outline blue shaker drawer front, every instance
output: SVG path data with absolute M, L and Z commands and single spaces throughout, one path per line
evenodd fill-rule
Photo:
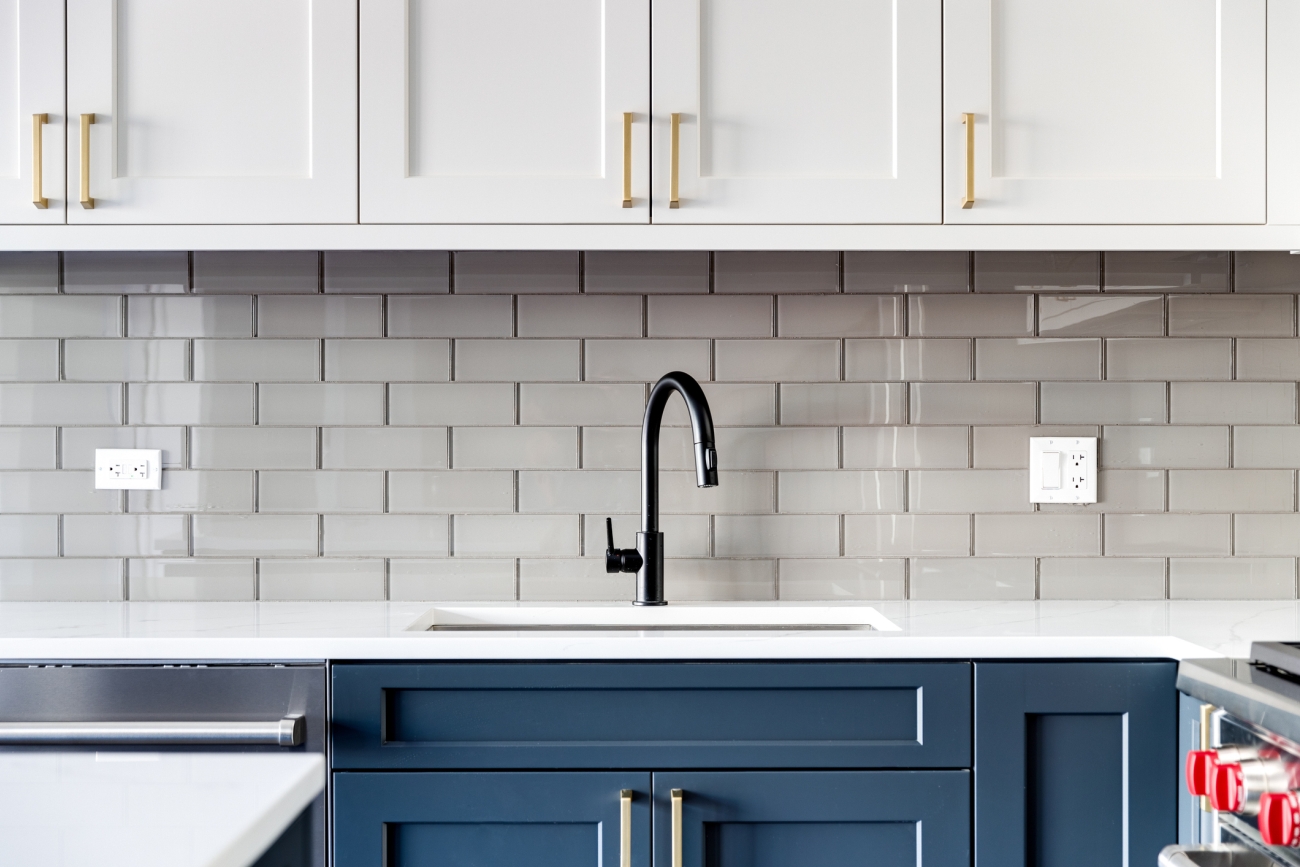
M 963 663 L 672 663 L 342 664 L 333 667 L 333 759 L 335 768 L 565 768 L 966 767 L 970 766 L 971 665 Z

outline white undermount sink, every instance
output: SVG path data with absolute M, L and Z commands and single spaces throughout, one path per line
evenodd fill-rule
M 798 630 L 815 629 L 866 629 L 896 632 L 899 628 L 872 607 L 863 605 L 717 604 L 670 604 L 662 606 L 635 606 L 629 603 L 564 605 L 519 603 L 495 605 L 439 605 L 428 610 L 408 627 L 409 631 L 480 630 L 555 630 L 774 629 Z

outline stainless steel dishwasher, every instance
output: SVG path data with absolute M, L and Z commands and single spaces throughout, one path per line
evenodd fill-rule
M 244 664 L 187 662 L 167 663 L 59 662 L 43 663 L 0 663 L 0 752 L 35 751 L 263 752 L 326 752 L 325 721 L 327 678 L 324 663 Z M 325 867 L 327 861 L 326 792 L 316 797 L 256 863 L 257 867 Z

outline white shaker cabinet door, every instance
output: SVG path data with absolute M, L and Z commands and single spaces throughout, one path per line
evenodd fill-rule
M 649 0 L 365 0 L 361 7 L 361 221 L 368 223 L 648 223 Z
M 653 143 L 654 223 L 938 223 L 941 219 L 941 0 L 654 0 L 652 72 L 654 109 Z M 673 114 L 679 115 L 674 147 Z
M 159 223 L 339 223 L 356 222 L 356 0 L 68 0 L 68 222 L 86 224 Z M 94 115 L 83 137 L 81 126 L 85 115 Z
M 0 0 L 0 224 L 38 224 L 65 222 L 64 169 L 64 10 L 62 0 Z
M 946 223 L 1131 224 L 1262 223 L 1265 219 L 1265 0 L 944 0 L 944 218 Z M 974 203 L 964 208 L 970 183 Z

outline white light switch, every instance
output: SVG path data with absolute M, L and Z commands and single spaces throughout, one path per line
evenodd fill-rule
M 1097 502 L 1097 437 L 1030 437 L 1030 503 L 1065 503 L 1084 504 Z
M 95 489 L 136 489 L 157 490 L 162 488 L 161 449 L 95 449 Z

